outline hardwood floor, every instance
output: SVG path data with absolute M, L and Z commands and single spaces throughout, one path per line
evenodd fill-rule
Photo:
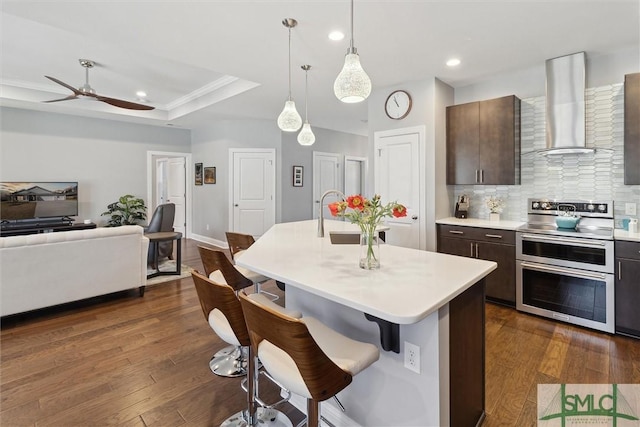
M 246 396 L 240 388 L 239 379 L 220 378 L 209 372 L 208 361 L 214 352 L 226 346 L 211 330 L 204 319 L 191 278 L 150 286 L 142 299 L 135 290 L 59 308 L 2 319 L 0 359 L 0 426 L 99 426 L 108 425 L 131 426 L 218 426 L 227 416 L 244 408 Z M 486 304 L 486 426 L 532 426 L 536 424 L 536 388 L 538 383 L 640 383 L 640 340 L 613 336 L 520 313 L 510 308 Z M 185 240 L 183 244 L 183 263 L 202 271 L 195 241 Z M 277 391 L 262 381 L 264 397 L 275 398 Z M 300 413 L 289 406 L 285 409 L 296 421 L 300 419 Z M 271 282 L 266 289 L 283 295 Z

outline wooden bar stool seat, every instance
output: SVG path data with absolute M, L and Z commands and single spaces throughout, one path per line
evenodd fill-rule
M 351 339 L 326 326 L 316 319 L 310 317 L 294 318 L 272 309 L 267 305 L 252 299 L 243 291 L 239 295 L 248 328 L 252 351 L 259 357 L 266 371 L 279 383 L 292 392 L 307 398 L 307 427 L 318 427 L 320 416 L 319 403 L 333 397 L 351 383 L 354 376 L 378 360 L 379 352 L 377 346 Z

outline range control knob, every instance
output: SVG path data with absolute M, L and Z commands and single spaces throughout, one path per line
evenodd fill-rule
M 541 206 L 543 210 L 544 209 L 547 209 L 549 206 L 550 205 L 546 202 L 542 202 Z
M 605 212 L 606 210 L 606 205 L 602 204 L 601 203 L 598 207 L 598 210 L 602 212 Z
M 533 202 L 532 206 L 534 209 L 538 209 L 540 207 L 540 203 L 538 202 Z
M 593 211 L 595 208 L 596 207 L 592 204 L 588 204 L 587 207 L 587 208 L 589 211 Z

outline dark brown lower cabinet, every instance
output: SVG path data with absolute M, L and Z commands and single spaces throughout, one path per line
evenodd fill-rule
M 500 230 L 483 228 L 442 225 L 438 225 L 438 252 L 492 261 L 498 264 L 498 268 L 488 275 L 485 280 L 485 286 L 486 298 L 492 301 L 515 307 L 515 257 L 515 232 L 507 230 Z
M 615 313 L 616 323 L 615 328 L 617 333 L 634 336 L 640 339 L 640 243 L 625 241 L 615 241 L 616 270 L 615 295 Z

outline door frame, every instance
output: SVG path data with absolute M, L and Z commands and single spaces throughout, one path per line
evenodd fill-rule
M 347 161 L 356 161 L 361 163 L 363 167 L 361 171 L 361 177 L 362 189 L 361 194 L 366 197 L 367 193 L 367 189 L 368 163 L 368 158 L 366 157 L 355 156 L 349 155 L 345 155 L 343 162 L 343 189 L 346 188 L 347 180 L 346 173 L 347 175 Z M 349 196 L 349 193 L 344 195 Z
M 418 138 L 419 186 L 419 196 L 420 194 L 418 219 L 419 227 L 419 250 L 427 250 L 427 211 L 426 202 L 428 198 L 426 182 L 426 126 L 421 125 L 411 127 L 401 128 L 374 132 L 374 188 L 377 181 L 377 172 L 375 168 L 379 143 L 382 138 L 398 136 L 410 134 L 417 134 Z
M 234 212 L 233 200 L 234 188 L 234 155 L 237 153 L 252 153 L 271 154 L 273 158 L 273 168 L 272 191 L 273 197 L 271 207 L 275 225 L 278 221 L 276 214 L 276 199 L 278 198 L 277 189 L 277 174 L 276 170 L 277 166 L 276 150 L 272 148 L 265 149 L 263 148 L 229 148 L 229 155 L 228 162 L 229 168 L 228 183 L 229 181 L 227 203 L 228 201 L 228 230 L 233 230 Z
M 153 157 L 161 157 L 172 158 L 181 157 L 185 159 L 185 220 L 187 224 L 184 239 L 192 235 L 192 187 L 190 183 L 193 179 L 193 174 L 191 166 L 192 162 L 192 154 L 184 152 L 149 151 L 147 152 L 147 201 L 153 201 L 153 188 L 155 184 L 154 177 L 156 163 Z M 149 208 L 148 206 L 147 218 L 150 219 L 153 212 L 149 212 Z

